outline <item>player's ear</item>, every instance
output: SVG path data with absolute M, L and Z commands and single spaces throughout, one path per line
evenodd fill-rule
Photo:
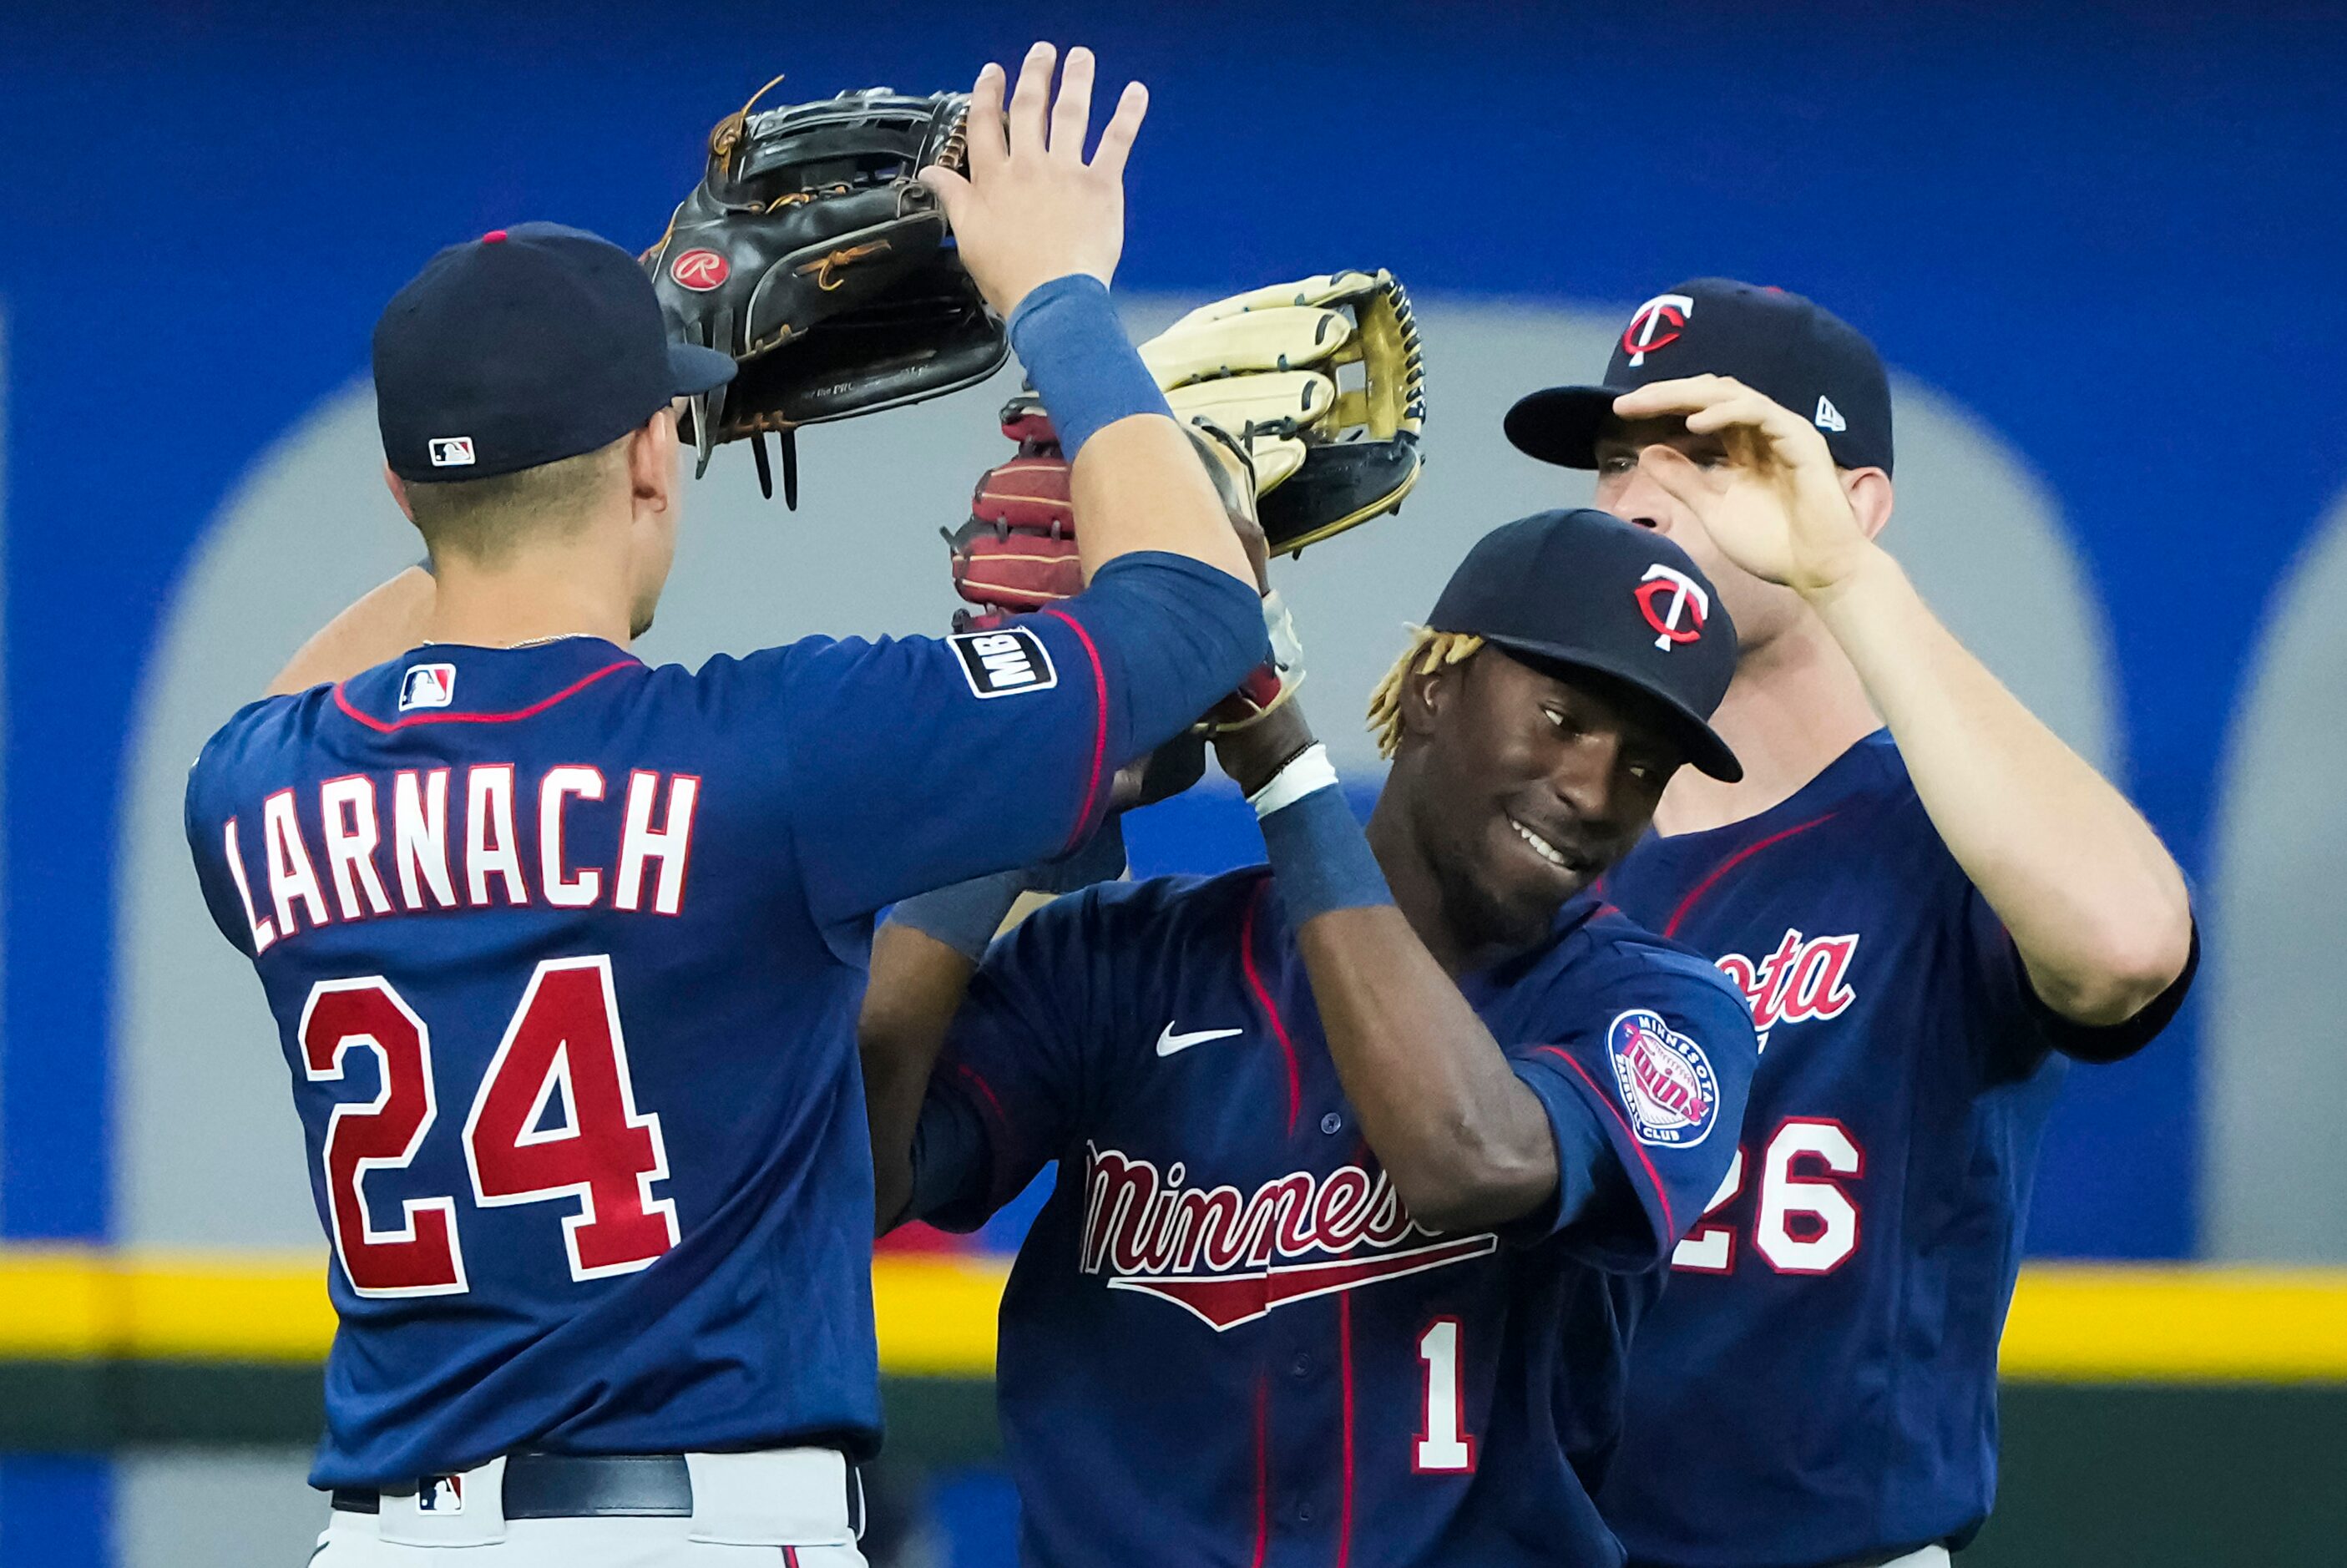
M 392 469 L 386 461 L 383 467 L 383 477 L 390 493 L 402 513 L 413 525 L 414 515 L 405 483 Z
M 1890 518 L 1893 506 L 1893 491 L 1890 475 L 1881 468 L 1871 466 L 1840 472 L 1840 477 L 1860 526 L 1869 538 L 1876 538 Z
M 1423 737 L 1432 734 L 1439 726 L 1441 715 L 1457 695 L 1457 690 L 1464 676 L 1465 663 L 1445 663 L 1430 672 L 1413 671 L 1403 680 L 1399 693 L 1399 712 L 1405 735 Z
M 626 438 L 628 468 L 634 511 L 637 515 L 674 512 L 681 497 L 682 479 L 675 415 L 672 405 L 663 406 Z

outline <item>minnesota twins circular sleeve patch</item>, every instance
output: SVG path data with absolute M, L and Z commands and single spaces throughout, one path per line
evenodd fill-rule
M 1714 1123 L 1719 1097 L 1717 1078 L 1705 1052 L 1692 1037 L 1674 1030 L 1660 1015 L 1644 1009 L 1619 1013 L 1608 1028 L 1608 1056 L 1635 1136 L 1643 1143 L 1660 1146 L 1690 1147 L 1702 1143 Z

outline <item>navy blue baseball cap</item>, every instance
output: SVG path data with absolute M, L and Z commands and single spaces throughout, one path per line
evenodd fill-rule
M 673 397 L 709 391 L 735 374 L 731 357 L 710 348 L 671 342 L 651 282 L 629 252 L 589 232 L 551 223 L 532 221 L 442 250 L 390 302 L 374 332 L 373 360 L 380 429 L 389 467 L 405 482 L 426 483 L 484 478 L 559 461 L 608 446 L 644 422 Z
M 1635 689 L 1656 702 L 1690 763 L 1711 776 L 1734 783 L 1744 775 L 1739 761 L 1708 723 L 1735 674 L 1737 634 L 1712 584 L 1683 549 L 1661 534 L 1592 507 L 1539 513 L 1502 526 L 1481 538 L 1454 572 L 1427 620 L 1431 630 L 1472 634 L 1529 662 L 1595 672 Z
M 1706 278 L 1685 282 L 1638 306 L 1617 341 L 1602 385 L 1560 386 L 1531 394 L 1515 404 L 1505 417 L 1505 433 L 1517 448 L 1541 460 L 1575 468 L 1594 468 L 1594 442 L 1616 396 L 1649 383 L 1707 374 L 1733 376 L 1819 426 L 1839 466 L 1892 468 L 1892 412 L 1885 369 L 1871 343 L 1847 323 L 1804 296 L 1727 279 Z

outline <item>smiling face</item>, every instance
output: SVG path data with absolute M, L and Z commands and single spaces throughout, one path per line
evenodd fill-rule
M 1542 937 L 1560 907 L 1622 857 L 1645 831 L 1665 785 L 1685 757 L 1652 699 L 1606 677 L 1530 663 L 1489 645 L 1461 663 L 1411 679 L 1402 699 L 1406 730 L 1389 785 L 1441 897 L 1441 917 L 1461 953 L 1523 948 Z

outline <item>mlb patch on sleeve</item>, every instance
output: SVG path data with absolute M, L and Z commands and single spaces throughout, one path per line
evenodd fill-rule
M 986 631 L 956 634 L 948 639 L 960 659 L 965 676 L 975 696 L 983 699 L 1050 689 L 1056 685 L 1056 671 L 1041 639 L 1024 628 L 1010 627 Z

